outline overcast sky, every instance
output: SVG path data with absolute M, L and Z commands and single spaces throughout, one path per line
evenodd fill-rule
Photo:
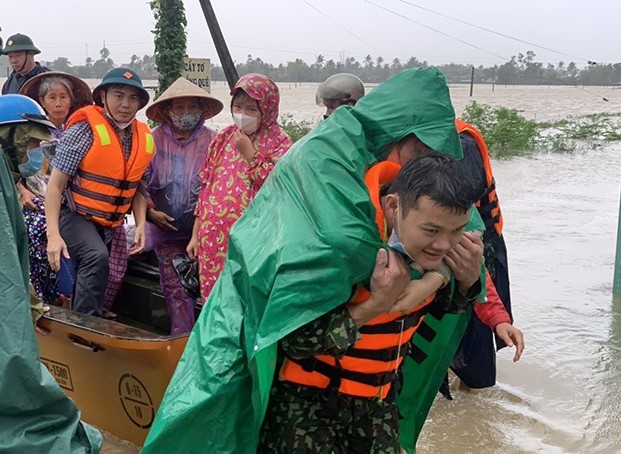
M 453 62 L 486 65 L 501 64 L 520 52 L 535 51 L 537 62 L 575 61 L 581 68 L 589 60 L 608 63 L 621 62 L 621 0 L 523 0 L 515 1 L 487 0 L 289 0 L 211 0 L 234 61 L 244 62 L 249 54 L 274 64 L 283 63 L 298 57 L 312 64 L 318 54 L 337 61 L 351 56 L 362 62 L 366 55 L 381 56 L 388 62 L 398 58 L 404 61 L 413 56 L 433 64 Z M 132 54 L 153 54 L 153 16 L 147 0 L 57 0 L 53 2 L 42 0 L 2 0 L 12 5 L 0 15 L 3 40 L 18 32 L 30 35 L 41 50 L 40 60 L 49 61 L 64 55 L 74 64 L 82 64 L 87 56 L 97 59 L 104 40 L 116 65 L 128 62 Z M 219 62 L 198 0 L 184 0 L 188 22 L 188 55 L 195 58 L 208 58 Z M 426 11 L 422 7 L 529 43 L 520 42 Z

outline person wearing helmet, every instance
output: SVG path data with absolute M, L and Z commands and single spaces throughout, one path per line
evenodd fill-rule
M 51 137 L 49 130 L 50 124 L 37 104 L 29 98 L 19 95 L 0 96 L 0 215 L 0 235 L 3 240 L 0 255 L 2 261 L 0 311 L 2 329 L 0 333 L 0 392 L 2 396 L 0 407 L 0 449 L 3 453 L 57 452 L 90 454 L 100 452 L 103 438 L 97 429 L 81 421 L 79 411 L 72 399 L 66 396 L 40 359 L 31 318 L 39 313 L 35 310 L 28 311 L 28 305 L 33 303 L 31 289 L 29 293 L 27 256 L 29 248 L 27 235 L 21 208 L 15 186 L 15 178 L 19 175 L 19 156 L 26 157 L 26 168 L 32 167 L 27 158 L 35 155 L 34 151 L 40 141 Z
M 32 40 L 29 36 L 17 33 L 7 39 L 6 46 L 2 51 L 2 55 L 7 55 L 12 72 L 2 88 L 2 94 L 18 94 L 22 85 L 31 78 L 39 74 L 49 71 L 49 69 L 34 60 L 36 54 L 41 52 L 34 44 Z
M 45 239 L 45 219 L 40 201 L 47 179 L 46 170 L 50 149 L 45 143 L 51 139 L 54 127 L 38 104 L 25 96 L 12 94 L 0 97 L 0 149 L 12 176 L 14 186 L 18 191 L 29 238 L 30 279 L 33 293 L 32 306 L 33 320 L 38 319 L 43 313 L 43 303 L 53 302 L 45 296 L 52 294 L 56 276 L 50 272 L 45 255 L 41 256 L 46 246 L 38 240 Z M 34 197 L 27 201 L 26 193 Z
M 53 168 L 45 199 L 48 228 L 48 258 L 53 269 L 59 270 L 61 257 L 74 260 L 76 265 L 76 282 L 72 309 L 84 313 L 101 316 L 109 271 L 109 249 L 115 229 L 123 224 L 126 215 L 131 208 L 136 221 L 135 242 L 129 254 L 141 253 L 145 246 L 146 186 L 142 180 L 154 153 L 154 140 L 147 125 L 135 119 L 137 112 L 149 102 L 149 96 L 137 74 L 129 68 L 115 68 L 108 72 L 93 92 L 94 105 L 77 110 L 68 121 L 52 164 Z
M 331 115 L 336 108 L 342 105 L 347 105 L 354 106 L 358 100 L 364 96 L 365 92 L 364 86 L 361 80 L 355 75 L 348 73 L 339 73 L 331 76 L 324 82 L 318 86 L 316 97 L 316 102 L 318 106 L 326 107 L 326 111 L 324 115 L 324 119 Z

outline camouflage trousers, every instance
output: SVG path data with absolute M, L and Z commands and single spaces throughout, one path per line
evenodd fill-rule
M 398 409 L 393 401 L 352 397 L 329 390 L 324 390 L 280 382 L 273 386 L 266 416 L 262 429 L 258 453 L 316 454 L 344 454 L 348 453 L 381 454 L 401 453 L 398 438 Z

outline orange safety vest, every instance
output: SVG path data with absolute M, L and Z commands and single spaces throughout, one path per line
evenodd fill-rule
M 405 356 L 412 353 L 411 339 L 421 322 L 428 306 L 434 300 L 432 296 L 408 315 L 383 313 L 358 329 L 362 337 L 350 347 L 342 358 L 338 359 L 330 355 L 319 355 L 303 359 L 285 358 L 280 373 L 280 379 L 302 385 L 326 389 L 331 383 L 342 393 L 359 397 L 372 398 L 386 398 L 393 382 L 398 378 L 398 370 Z M 394 162 L 384 161 L 370 168 L 365 177 L 371 200 L 376 210 L 376 222 L 382 239 L 386 241 L 387 235 L 386 225 L 380 201 L 380 187 L 393 181 L 402 167 Z M 370 291 L 359 285 L 355 294 L 348 304 L 359 304 L 370 298 Z
M 68 121 L 67 127 L 81 121 L 87 121 L 93 133 L 93 144 L 81 162 L 77 171 L 68 188 L 69 197 L 76 211 L 88 219 L 102 226 L 112 228 L 122 224 L 125 216 L 129 210 L 138 186 L 154 154 L 154 140 L 147 125 L 134 119 L 131 124 L 132 132 L 132 146 L 130 156 L 126 159 L 120 140 L 116 132 L 103 114 L 103 108 L 96 106 L 88 106 L 75 112 Z
M 495 184 L 491 163 L 487 147 L 482 135 L 475 127 L 459 119 L 455 119 L 456 126 L 459 133 L 467 133 L 475 140 L 483 163 L 486 180 L 486 188 L 480 200 L 475 204 L 485 224 L 486 228 L 490 228 L 493 225 L 498 235 L 502 235 L 503 225 L 503 219 L 497 194 Z

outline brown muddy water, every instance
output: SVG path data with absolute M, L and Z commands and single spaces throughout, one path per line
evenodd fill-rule
M 454 385 L 454 401 L 437 398 L 418 444 L 418 453 L 491 453 L 593 453 L 612 454 L 621 452 L 621 300 L 613 301 L 612 288 L 621 175 L 621 142 L 592 151 L 583 147 L 573 154 L 542 155 L 493 162 L 501 204 L 505 217 L 505 235 L 508 246 L 515 324 L 525 332 L 526 349 L 520 363 L 511 363 L 512 351 L 505 349 L 498 355 L 498 384 L 493 388 L 467 392 Z M 524 116 L 542 121 L 600 112 L 621 112 L 621 90 L 606 88 L 550 87 L 507 87 L 475 86 L 473 99 L 481 103 L 521 109 Z M 293 114 L 295 119 L 317 122 L 323 113 L 314 103 L 315 84 L 285 84 L 281 86 L 281 111 Z M 139 450 L 107 436 L 103 452 L 107 454 L 135 453 Z M 454 105 L 459 115 L 469 100 L 467 85 L 451 86 Z M 211 92 L 228 106 L 231 101 L 226 86 L 220 82 L 213 85 Z M 226 110 L 206 124 L 218 130 L 230 123 L 230 113 Z

